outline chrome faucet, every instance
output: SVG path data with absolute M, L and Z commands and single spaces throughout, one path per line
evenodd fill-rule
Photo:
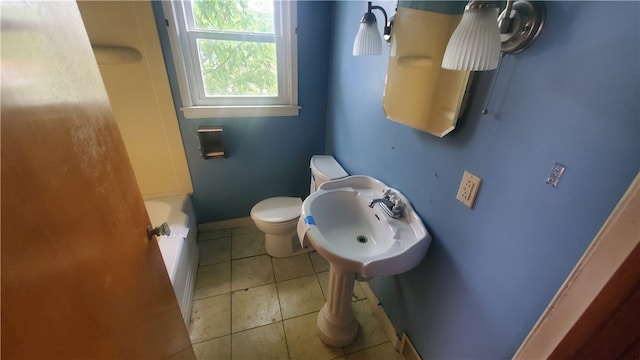
M 382 207 L 386 214 L 392 218 L 397 219 L 403 217 L 403 212 L 405 205 L 391 189 L 386 189 L 383 193 L 383 197 L 381 198 L 374 199 L 369 203 L 369 207 L 372 208 L 379 203 L 385 205 Z

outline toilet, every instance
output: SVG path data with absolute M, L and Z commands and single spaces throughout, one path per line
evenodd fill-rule
M 265 235 L 265 246 L 267 254 L 274 257 L 288 257 L 313 250 L 312 246 L 305 241 L 304 248 L 300 244 L 296 230 L 297 223 L 301 213 L 302 199 L 295 197 L 273 197 L 259 202 L 252 209 L 250 215 L 255 224 Z M 326 155 L 314 155 L 310 161 L 311 174 L 310 193 L 315 192 L 318 187 L 326 181 L 338 179 L 348 176 L 346 172 L 332 156 Z

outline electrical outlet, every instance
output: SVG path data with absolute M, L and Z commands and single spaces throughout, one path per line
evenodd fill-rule
M 467 171 L 464 171 L 463 175 L 458 192 L 456 198 L 465 205 L 470 208 L 472 208 L 482 179 L 474 175 Z

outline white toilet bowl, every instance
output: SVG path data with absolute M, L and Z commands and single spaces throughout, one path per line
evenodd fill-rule
M 313 250 L 310 245 L 306 245 L 306 248 L 302 248 L 298 239 L 296 228 L 301 211 L 302 200 L 300 198 L 288 197 L 275 197 L 261 201 L 254 206 L 251 211 L 251 217 L 258 228 L 265 233 L 265 246 L 267 254 L 274 257 L 286 257 Z
M 288 257 L 313 250 L 312 246 L 305 242 L 304 247 L 300 245 L 296 228 L 301 213 L 302 199 L 294 197 L 274 197 L 259 202 L 251 210 L 251 217 L 256 225 L 265 235 L 265 246 L 267 254 L 276 257 Z M 349 176 L 346 172 L 332 156 L 324 155 L 314 155 L 310 162 L 311 173 L 310 192 L 314 192 L 324 182 Z

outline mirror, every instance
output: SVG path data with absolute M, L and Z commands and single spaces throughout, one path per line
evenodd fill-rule
M 454 129 L 465 104 L 465 96 L 468 92 L 471 78 L 470 72 L 446 70 L 441 68 L 442 59 L 449 39 L 461 19 L 466 2 L 439 2 L 401 1 L 398 5 L 397 12 L 394 18 L 389 62 L 383 100 L 383 107 L 387 118 L 442 138 Z

